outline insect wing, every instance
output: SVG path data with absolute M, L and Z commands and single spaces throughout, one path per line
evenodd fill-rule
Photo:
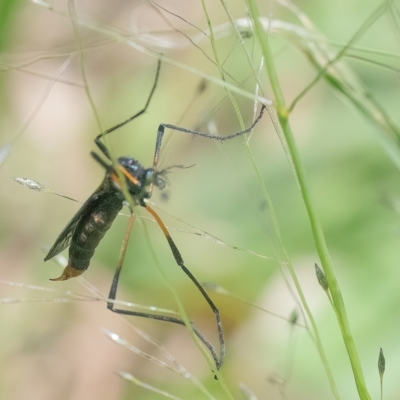
M 99 200 L 105 192 L 100 188 L 94 192 L 82 206 L 67 225 L 62 231 L 44 259 L 46 261 L 52 258 L 68 247 L 69 247 L 71 243 L 72 237 L 82 217 L 91 211 L 95 207 Z

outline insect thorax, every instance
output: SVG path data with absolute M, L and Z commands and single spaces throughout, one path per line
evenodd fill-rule
M 164 189 L 166 184 L 165 180 L 162 175 L 155 168 L 144 168 L 136 159 L 129 157 L 121 157 L 117 159 L 121 167 L 126 171 L 129 176 L 125 175 L 127 187 L 134 200 L 137 204 L 142 205 L 144 199 L 150 198 L 152 194 L 153 186 L 154 185 L 160 189 Z

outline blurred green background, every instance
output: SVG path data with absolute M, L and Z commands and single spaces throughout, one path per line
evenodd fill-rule
M 0 397 L 6 399 L 163 399 L 163 395 L 122 379 L 114 371 L 124 371 L 154 387 L 182 399 L 210 398 L 193 381 L 154 363 L 109 340 L 100 329 L 108 329 L 160 360 L 168 362 L 160 347 L 140 337 L 134 328 L 140 328 L 163 346 L 198 379 L 215 399 L 228 399 L 185 328 L 155 321 L 121 317 L 108 311 L 104 302 L 61 301 L 68 291 L 94 296 L 81 281 L 49 282 L 62 271 L 54 262 L 43 263 L 43 246 L 50 246 L 80 205 L 52 194 L 32 192 L 14 182 L 11 177 L 30 178 L 61 194 L 84 202 L 101 182 L 104 172 L 88 154 L 95 149 L 93 140 L 100 131 L 82 76 L 82 65 L 103 130 L 125 119 L 143 107 L 154 78 L 157 60 L 115 39 L 114 32 L 174 61 L 220 79 L 218 69 L 204 55 L 214 58 L 210 41 L 186 21 L 205 31 L 207 24 L 201 2 L 166 1 L 159 4 L 183 20 L 144 1 L 76 1 L 83 61 L 77 53 L 63 69 L 62 65 L 79 47 L 65 0 L 52 1 L 47 8 L 29 1 L 4 1 L 0 4 L 1 60 L 0 91 L 1 155 L 11 148 L 1 165 L 0 281 L 1 298 Z M 272 199 L 283 241 L 317 323 L 341 399 L 358 399 L 345 347 L 331 305 L 315 278 L 314 263 L 319 263 L 305 209 L 292 171 L 270 119 L 266 114 L 251 136 L 250 148 L 262 180 L 256 174 L 242 137 L 222 143 L 178 133 L 167 133 L 159 167 L 196 164 L 192 168 L 172 171 L 166 197 L 155 191 L 153 198 L 188 267 L 200 282 L 211 282 L 286 319 L 300 306 L 287 269 L 278 267 L 284 260 L 263 190 L 263 183 Z M 315 205 L 320 216 L 341 287 L 371 397 L 379 398 L 378 352 L 382 346 L 388 363 L 384 384 L 384 399 L 400 398 L 399 371 L 399 197 L 398 144 L 370 118 L 323 78 L 297 103 L 290 120 L 304 162 Z M 209 292 L 221 312 L 227 347 L 226 363 L 220 371 L 234 399 L 244 398 L 242 383 L 259 399 L 333 399 L 320 358 L 300 315 L 297 326 L 227 295 Z M 145 166 L 151 166 L 158 125 L 163 122 L 223 134 L 241 129 L 224 88 L 207 80 L 204 92 L 198 92 L 201 75 L 164 62 L 154 98 L 147 113 L 108 138 L 115 154 L 135 157 Z M 322 35 L 315 41 L 302 41 L 294 29 L 301 23 L 283 2 L 258 2 L 261 14 L 278 22 L 270 28 L 274 59 L 288 104 L 318 75 L 304 44 L 323 43 L 331 54 L 341 50 L 374 12 L 376 1 L 352 1 L 298 3 Z M 178 310 L 173 298 L 156 266 L 162 267 L 181 299 L 191 320 L 217 345 L 216 327 L 211 310 L 175 262 L 160 229 L 139 208 L 125 262 L 118 298 L 140 304 Z M 341 60 L 345 78 L 354 84 L 357 75 L 366 99 L 385 111 L 395 127 L 398 122 L 399 72 L 399 5 L 393 1 L 377 20 L 369 22 Z M 220 2 L 209 2 L 207 9 L 217 35 L 216 50 L 232 84 L 254 94 L 255 79 Z M 100 245 L 84 278 L 104 296 L 108 293 L 128 218 L 120 215 Z M 256 38 L 248 33 L 244 42 L 257 69 L 261 60 Z M 253 119 L 253 102 L 235 94 L 247 127 Z M 235 1 L 228 6 L 234 20 L 247 17 L 245 2 Z M 265 72 L 260 74 L 268 99 L 272 96 Z M 197 48 L 182 33 L 192 38 L 201 38 Z M 225 245 L 220 244 L 195 228 L 219 238 Z

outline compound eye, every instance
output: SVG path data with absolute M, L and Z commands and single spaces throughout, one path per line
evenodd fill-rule
M 166 183 L 164 179 L 160 177 L 157 177 L 156 182 L 155 181 L 156 186 L 160 188 L 161 190 L 165 188 L 166 187 Z

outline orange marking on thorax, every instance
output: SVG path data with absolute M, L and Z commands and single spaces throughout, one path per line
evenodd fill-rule
M 113 172 L 110 174 L 112 181 L 113 179 L 113 182 L 117 184 L 120 188 L 121 187 L 121 183 L 117 174 Z
M 128 180 L 129 180 L 136 185 L 140 186 L 140 185 L 139 181 L 130 174 L 123 166 L 119 165 L 118 167 Z

